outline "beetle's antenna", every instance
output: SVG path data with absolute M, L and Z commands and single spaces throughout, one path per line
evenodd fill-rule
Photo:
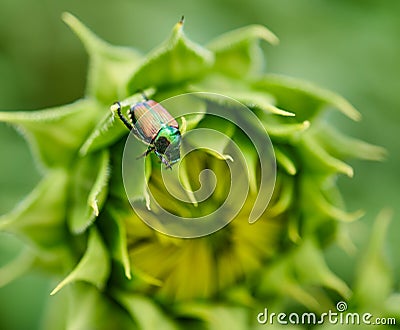
M 115 102 L 110 108 L 113 113 L 116 111 L 120 119 L 129 130 L 132 130 L 133 128 L 133 127 L 129 121 L 123 116 L 121 112 L 121 107 L 122 109 L 120 102 Z
M 149 100 L 143 89 L 139 89 L 134 93 L 140 93 L 142 97 L 145 101 L 148 101 Z
M 137 160 L 143 158 L 143 157 L 147 157 L 149 153 L 150 153 L 155 150 L 155 147 L 149 146 L 147 150 L 141 155 L 136 158 Z
M 162 156 L 161 162 L 165 165 L 166 169 L 168 169 L 172 170 L 172 165 L 168 160 L 163 157 Z
M 149 100 L 145 93 L 144 92 L 143 90 L 141 93 L 141 94 L 144 100 L 147 101 Z

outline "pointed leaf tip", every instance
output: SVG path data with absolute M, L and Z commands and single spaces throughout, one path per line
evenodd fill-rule
M 113 46 L 99 37 L 77 18 L 69 13 L 64 13 L 62 17 L 64 21 L 81 41 L 85 48 L 89 56 L 89 66 L 87 82 L 85 94 L 90 97 L 93 97 L 103 104 L 108 104 L 126 95 L 126 84 L 135 69 L 142 59 L 140 54 L 132 48 L 126 47 Z
M 90 49 L 95 43 L 99 43 L 102 41 L 88 28 L 75 16 L 68 12 L 64 12 L 61 17 L 64 22 L 78 37 L 83 43 L 87 49 Z
M 174 27 L 170 36 L 162 45 L 150 52 L 142 62 L 140 66 L 137 67 L 128 84 L 128 90 L 132 92 L 152 86 L 172 85 L 181 83 L 200 76 L 214 64 L 214 54 L 210 51 L 200 45 L 193 42 L 186 38 L 183 32 L 183 25 L 179 21 Z
M 123 266 L 125 276 L 128 280 L 132 279 L 130 259 L 129 258 L 128 248 L 127 235 L 124 218 L 126 216 L 124 213 L 120 213 L 120 209 L 114 209 L 111 207 L 104 212 L 109 215 L 104 218 L 105 221 L 99 221 L 99 225 L 102 233 L 104 234 L 104 238 L 109 251 L 113 259 L 119 262 Z
M 303 80 L 276 74 L 267 74 L 260 80 L 255 83 L 254 87 L 265 91 L 275 96 L 277 102 L 277 106 L 286 109 L 292 110 L 300 117 L 312 118 L 320 112 L 326 106 L 334 107 L 348 117 L 356 121 L 361 120 L 361 114 L 343 97 L 329 90 L 325 89 Z
M 182 34 L 183 30 L 184 23 L 185 19 L 183 15 L 180 20 L 177 22 L 173 28 L 172 33 L 172 38 L 177 37 L 178 37 Z
M 225 33 L 211 41 L 207 46 L 215 55 L 214 68 L 219 72 L 242 79 L 248 77 L 255 77 L 260 75 L 264 71 L 265 65 L 264 53 L 258 41 L 262 40 L 274 45 L 278 43 L 278 38 L 269 30 L 265 26 L 257 25 L 250 25 Z
M 62 20 L 68 24 L 67 22 L 69 22 L 75 19 L 76 19 L 75 16 L 68 12 L 63 12 L 61 15 Z
M 80 261 L 67 277 L 62 280 L 50 294 L 51 295 L 55 294 L 68 284 L 78 281 L 82 281 L 90 283 L 100 289 L 102 289 L 106 283 L 110 270 L 110 262 L 108 252 L 98 231 L 93 226 L 89 236 L 89 237 L 87 250 Z
M 75 16 L 72 14 L 68 12 L 63 12 L 61 16 L 62 20 L 75 32 L 79 35 L 84 32 L 89 32 L 88 28 Z
M 279 42 L 279 38 L 271 31 L 263 25 L 252 25 L 243 27 L 223 34 L 210 42 L 207 46 L 210 49 L 214 51 L 219 51 L 223 49 L 227 49 L 233 45 L 244 41 L 245 40 L 249 40 L 260 39 L 265 41 L 273 45 L 277 45 Z

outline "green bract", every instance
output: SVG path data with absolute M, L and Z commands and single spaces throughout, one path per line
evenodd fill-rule
M 259 43 L 261 39 L 276 45 L 278 38 L 264 27 L 256 25 L 239 29 L 218 37 L 206 46 L 197 45 L 184 35 L 182 22 L 178 23 L 167 40 L 146 56 L 131 48 L 112 46 L 97 37 L 72 15 L 66 13 L 62 18 L 80 38 L 89 54 L 90 61 L 85 98 L 72 104 L 46 110 L 23 112 L 0 112 L 0 120 L 16 126 L 24 135 L 43 174 L 42 181 L 17 208 L 0 218 L 0 230 L 13 233 L 28 243 L 29 250 L 0 271 L 0 284 L 4 284 L 31 268 L 45 269 L 60 280 L 52 293 L 64 297 L 56 301 L 61 312 L 68 299 L 69 313 L 57 312 L 57 305 L 52 306 L 51 318 L 44 322 L 46 328 L 55 329 L 65 324 L 67 329 L 185 329 L 191 327 L 214 329 L 247 329 L 257 327 L 256 315 L 266 307 L 282 311 L 294 302 L 312 311 L 321 312 L 333 307 L 337 299 L 350 301 L 353 291 L 327 267 L 321 248 L 341 236 L 338 230 L 341 222 L 353 221 L 362 215 L 361 211 L 347 213 L 336 184 L 338 174 L 353 175 L 353 169 L 344 161 L 350 157 L 377 160 L 384 158 L 384 149 L 344 136 L 326 120 L 325 113 L 333 107 L 355 121 L 361 116 L 343 97 L 308 83 L 287 77 L 263 73 L 264 58 Z M 136 216 L 127 200 L 122 179 L 122 153 L 128 131 L 109 109 L 113 102 L 129 98 L 133 103 L 141 100 L 140 90 L 159 102 L 169 97 L 190 92 L 205 92 L 222 94 L 240 101 L 256 114 L 272 140 L 277 162 L 276 186 L 268 208 L 259 221 L 251 225 L 247 221 L 259 189 L 259 160 L 252 145 L 235 127 L 207 115 L 207 105 L 215 100 L 199 98 L 189 105 L 198 114 L 186 119 L 187 131 L 202 127 L 219 130 L 237 142 L 249 167 L 250 192 L 243 208 L 231 224 L 208 236 L 192 239 L 173 238 L 154 231 Z M 188 193 L 193 205 L 189 207 L 167 195 L 156 158 L 150 157 L 132 173 L 136 182 L 134 200 L 141 204 L 149 203 L 147 184 L 163 206 L 185 217 L 197 216 L 220 205 L 226 197 L 226 186 L 217 184 L 215 193 L 205 202 L 198 203 L 192 193 Z M 198 175 L 205 168 L 212 169 L 218 181 L 226 182 L 229 143 L 223 140 L 213 142 L 217 153 L 198 151 L 191 153 L 182 164 L 182 184 L 191 191 L 199 188 Z M 380 276 L 383 288 L 376 296 L 382 306 L 387 303 L 389 280 L 386 274 L 379 273 L 379 248 L 384 230 L 377 221 L 377 236 L 369 252 L 373 262 L 362 265 L 368 276 Z M 353 302 L 358 306 L 369 307 L 362 293 L 368 281 L 360 271 Z M 382 312 L 393 313 L 387 305 Z

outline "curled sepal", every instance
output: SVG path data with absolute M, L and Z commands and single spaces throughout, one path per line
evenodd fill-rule
M 237 129 L 233 137 L 234 142 L 238 145 L 245 159 L 247 170 L 247 175 L 249 182 L 249 186 L 251 193 L 257 194 L 259 187 L 257 176 L 257 168 L 259 165 L 259 157 L 257 151 L 254 147 L 249 141 L 247 137 L 238 130 Z
M 203 92 L 203 96 L 206 99 L 210 99 L 209 93 L 204 93 L 207 91 L 215 94 L 213 100 L 220 103 L 224 101 L 224 97 L 221 97 L 218 101 L 218 94 L 240 102 L 250 108 L 260 110 L 260 117 L 272 114 L 284 116 L 295 116 L 295 114 L 288 111 L 286 111 L 275 106 L 275 100 L 273 96 L 265 92 L 253 90 L 241 79 L 237 79 L 227 78 L 219 74 L 212 74 L 197 82 L 190 85 L 189 89 L 194 92 L 198 92 L 198 94 L 201 98 Z
M 68 313 L 66 330 L 89 329 L 103 330 L 118 329 L 130 329 L 134 330 L 139 329 L 135 324 L 125 309 L 124 309 L 107 295 L 103 294 L 93 285 L 83 282 L 78 282 L 70 287 L 69 304 L 69 313 Z
M 315 131 L 308 130 L 308 131 L 301 135 L 301 139 L 298 150 L 301 156 L 303 162 L 303 166 L 309 171 L 313 173 L 340 173 L 345 174 L 349 177 L 353 177 L 354 173 L 353 168 L 349 165 L 344 162 L 340 159 L 335 157 L 328 152 L 315 136 Z
M 224 34 L 218 37 L 209 43 L 206 47 L 215 53 L 215 62 L 214 69 L 225 74 L 241 78 L 259 74 L 263 72 L 265 62 L 263 52 L 259 45 L 259 40 L 264 40 L 274 45 L 278 43 L 279 41 L 275 34 L 274 34 L 264 26 L 258 25 L 250 25 Z
M 108 252 L 96 228 L 92 227 L 89 234 L 88 245 L 83 257 L 69 275 L 61 281 L 51 293 L 53 296 L 65 286 L 73 282 L 82 281 L 90 283 L 95 286 L 100 290 L 104 288 L 110 272 L 110 262 Z
M 88 133 L 93 127 L 97 118 L 96 114 L 99 110 L 99 106 L 97 102 L 84 99 L 65 106 L 37 111 L 15 112 L 0 112 L 0 121 L 9 123 L 16 126 L 21 130 L 41 164 L 47 167 L 67 166 L 75 156 L 76 150 L 84 141 Z
M 346 100 L 341 96 L 330 91 L 316 86 L 308 82 L 284 76 L 271 74 L 265 76 L 254 84 L 253 87 L 266 92 L 274 96 L 277 102 L 277 106 L 281 108 L 295 113 L 299 121 L 308 120 L 316 116 L 324 106 L 330 106 L 334 107 L 353 120 L 360 120 L 362 115 Z
M 199 129 L 203 126 L 207 128 L 201 138 L 202 140 L 198 139 L 199 135 L 187 135 L 182 145 L 182 152 L 189 154 L 188 150 L 200 150 L 200 149 L 215 159 L 232 162 L 235 160 L 226 151 L 226 149 L 231 140 L 230 138 L 233 134 L 234 130 L 234 126 L 228 122 L 224 125 L 224 121 L 214 118 L 214 121 L 210 120 L 206 116 L 203 120 L 203 125 L 196 128 Z M 190 156 L 181 162 L 179 175 L 181 183 L 190 201 L 197 207 L 198 205 L 198 201 L 195 193 L 197 184 L 200 179 L 200 174 L 204 169 L 200 167 L 198 162 L 193 162 Z M 203 185 L 204 183 L 203 189 L 206 191 L 211 188 L 210 180 L 204 180 Z M 216 136 L 211 130 L 212 127 L 218 131 L 225 130 L 225 135 L 220 135 Z M 204 124 L 208 122 L 213 122 L 213 125 Z M 203 157 L 207 157 L 204 154 Z M 200 198 L 201 201 L 204 198 Z
M 108 208 L 106 213 L 104 217 L 100 217 L 98 224 L 104 234 L 107 245 L 110 249 L 110 251 L 112 258 L 119 262 L 122 266 L 124 270 L 124 273 L 127 279 L 132 279 L 131 266 L 128 253 L 127 230 L 121 216 L 117 211 L 112 208 Z
M 36 187 L 14 210 L 0 218 L 0 231 L 4 231 L 14 233 L 21 237 L 30 241 L 32 245 L 41 250 L 48 252 L 54 247 L 63 246 L 68 238 L 67 232 L 65 229 L 65 215 L 67 204 L 67 186 L 68 182 L 67 173 L 63 170 L 51 170 L 46 176 Z
M 278 164 L 290 175 L 295 175 L 297 172 L 297 164 L 295 164 L 295 160 L 291 156 L 288 150 L 283 146 L 276 146 L 275 150 L 275 154 Z
M 323 286 L 339 293 L 345 300 L 350 299 L 351 291 L 347 284 L 333 273 L 326 264 L 320 247 L 311 239 L 305 239 L 297 249 L 293 256 L 294 268 L 300 282 L 305 284 L 312 285 Z
M 384 248 L 387 238 L 387 233 L 392 215 L 391 209 L 383 209 L 377 217 L 371 230 L 371 234 L 368 245 L 357 268 L 354 289 L 354 294 L 353 298 L 355 303 L 362 309 L 371 312 L 378 311 L 382 312 L 383 307 L 392 290 L 393 282 L 393 277 L 385 253 Z
M 294 199 L 294 194 L 295 186 L 293 178 L 284 174 L 285 173 L 278 173 L 277 180 L 276 184 L 270 205 L 267 209 L 267 213 L 268 217 L 274 217 L 279 215 L 288 210 L 292 204 Z
M 86 95 L 93 97 L 105 104 L 110 104 L 113 102 L 126 97 L 126 84 L 140 61 L 141 57 L 136 51 L 130 48 L 113 46 L 102 40 L 92 32 L 74 16 L 69 13 L 63 13 L 63 19 L 80 39 L 84 45 L 89 55 L 90 60 L 89 64 L 88 81 L 86 89 Z
M 137 325 L 139 329 L 144 330 L 151 330 L 155 329 L 164 330 L 177 330 L 178 328 L 176 324 L 156 306 L 155 301 L 143 296 L 128 292 L 124 291 L 116 290 L 112 292 L 114 299 L 118 301 L 128 312 Z
M 125 189 L 128 194 L 130 203 L 141 200 L 146 202 L 146 207 L 150 210 L 150 203 L 147 189 L 148 183 L 152 170 L 152 164 L 151 157 L 147 157 L 143 159 L 137 159 L 142 152 L 144 144 L 137 139 L 131 137 L 129 145 L 124 146 L 129 149 L 123 152 L 123 160 L 121 165 L 123 182 L 119 182 L 118 187 L 115 183 L 113 188 L 114 192 L 117 187 L 120 193 L 127 195 L 123 190 Z M 135 149 L 135 153 L 131 151 Z
M 337 157 L 345 158 L 349 157 L 362 159 L 379 161 L 385 159 L 387 153 L 385 149 L 345 135 L 326 123 L 320 123 L 316 128 L 315 137 L 324 148 Z
M 149 54 L 143 62 L 134 73 L 129 83 L 128 88 L 131 93 L 136 92 L 137 90 L 153 86 L 160 86 L 167 85 L 169 86 L 187 81 L 190 79 L 197 78 L 205 73 L 211 67 L 214 60 L 212 52 L 193 42 L 186 38 L 183 32 L 183 22 L 182 20 L 175 25 L 170 37 L 158 48 Z
M 301 178 L 300 186 L 302 199 L 301 203 L 304 212 L 308 214 L 311 217 L 315 217 L 318 210 L 318 213 L 339 221 L 350 222 L 357 220 L 364 215 L 364 210 L 358 210 L 350 213 L 343 210 L 339 204 L 341 204 L 341 200 L 336 200 L 335 196 L 327 196 L 326 191 L 321 187 L 324 182 L 326 185 L 326 181 L 320 182 L 321 186 L 316 184 L 320 178 L 316 176 L 304 174 Z M 317 225 L 316 221 L 310 223 L 308 228 L 312 228 Z
M 214 330 L 227 329 L 245 330 L 249 328 L 248 311 L 246 308 L 226 305 L 215 305 L 196 303 L 189 303 L 179 307 L 176 312 L 183 316 L 200 319 L 206 324 L 206 329 Z
M 268 133 L 274 140 L 278 142 L 296 144 L 299 140 L 303 133 L 310 128 L 310 122 L 306 120 L 306 121 L 299 123 L 294 122 L 287 123 L 283 123 L 274 119 L 272 116 L 267 121 L 263 121 L 263 125 Z
M 96 153 L 89 154 L 82 158 L 77 159 L 76 163 L 72 169 L 71 177 L 72 181 L 70 185 L 68 216 L 68 223 L 70 230 L 74 233 L 80 233 L 86 230 L 94 221 L 99 214 L 107 195 L 107 186 L 109 175 L 109 152 L 105 149 Z
M 232 93 L 232 97 L 236 99 L 247 106 L 253 109 L 258 109 L 262 111 L 262 115 L 267 114 L 267 115 L 272 114 L 283 116 L 287 116 L 292 117 L 296 115 L 293 113 L 279 108 L 274 105 L 274 100 L 271 100 L 271 96 L 265 93 L 261 93 L 256 91 L 245 91 L 238 93 Z
M 291 257 L 286 255 L 286 257 L 270 266 L 264 272 L 260 282 L 257 287 L 258 292 L 268 297 L 272 295 L 277 295 L 286 297 L 290 297 L 303 305 L 310 310 L 322 312 L 324 311 L 324 307 L 318 299 L 304 288 L 301 285 L 297 280 L 293 272 L 293 266 Z
M 221 160 L 228 160 L 233 161 L 232 157 L 225 153 L 228 145 L 235 130 L 234 125 L 229 122 L 223 120 L 219 120 L 216 118 L 212 118 L 215 120 L 203 120 L 202 125 L 197 126 L 197 129 L 204 128 L 205 133 L 209 132 L 210 134 L 204 134 L 201 139 L 201 141 L 198 140 L 196 135 L 190 136 L 186 136 L 185 143 L 190 145 L 196 149 L 203 148 L 205 152 Z M 219 132 L 224 132 L 224 134 L 218 135 L 219 139 L 215 139 L 216 135 L 211 134 L 212 130 L 216 130 Z M 210 122 L 209 126 L 206 122 Z
M 188 162 L 182 161 L 179 173 L 180 182 L 181 182 L 183 188 L 184 188 L 187 195 L 192 204 L 196 207 L 198 206 L 198 202 L 196 198 L 194 193 L 193 193 L 195 189 L 193 187 L 190 178 L 190 172 L 192 171 L 191 166 L 189 169 Z

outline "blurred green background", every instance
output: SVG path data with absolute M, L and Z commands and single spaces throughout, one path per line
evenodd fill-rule
M 400 174 L 399 132 L 400 120 L 400 0 L 302 0 L 259 0 L 237 1 L 233 0 L 173 1 L 149 0 L 145 2 L 122 0 L 111 1 L 101 0 L 73 1 L 29 0 L 0 0 L 0 110 L 38 109 L 70 102 L 83 95 L 87 65 L 87 56 L 81 44 L 61 20 L 61 13 L 66 10 L 76 15 L 101 37 L 114 44 L 133 46 L 145 53 L 162 41 L 183 13 L 186 18 L 185 32 L 191 39 L 203 44 L 221 33 L 252 23 L 264 24 L 280 37 L 281 43 L 278 47 L 265 46 L 268 59 L 267 68 L 270 72 L 281 73 L 308 80 L 342 94 L 364 115 L 361 123 L 354 123 L 339 114 L 331 117 L 336 125 L 349 134 L 385 147 L 390 154 L 385 163 L 353 161 L 356 176 L 352 179 L 343 177 L 339 179 L 349 210 L 364 209 L 367 213 L 362 220 L 350 225 L 351 235 L 359 249 L 358 255 L 362 254 L 373 220 L 382 208 L 388 207 L 394 210 L 386 249 L 388 262 L 392 265 L 396 287 L 399 291 L 400 266 L 399 233 L 400 196 L 399 192 Z M 23 138 L 10 127 L 0 124 L 1 165 L 0 178 L 0 214 L 6 213 L 33 188 L 40 178 Z M 29 274 L 0 290 L 0 329 L 40 329 L 40 318 L 53 284 L 43 274 Z M 329 263 L 333 270 L 351 284 L 357 255 L 349 256 L 333 245 L 326 253 Z M 22 246 L 13 236 L 0 235 L 0 266 L 13 258 Z

